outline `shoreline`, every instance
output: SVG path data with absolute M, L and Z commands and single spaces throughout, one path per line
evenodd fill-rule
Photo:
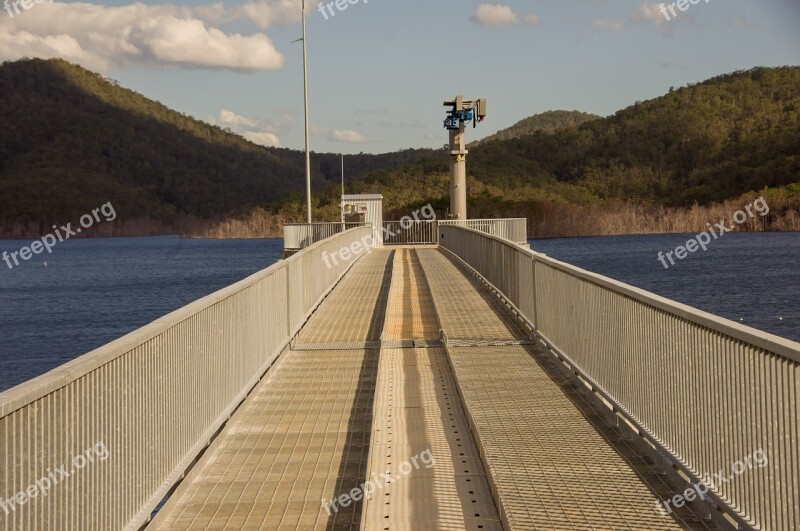
M 85 240 L 131 238 L 159 238 L 172 237 L 189 240 L 282 240 L 283 236 L 213 236 L 191 235 L 172 233 L 164 233 L 162 234 L 119 234 L 92 236 L 88 235 L 82 235 L 69 238 L 69 240 Z M 695 235 L 696 231 L 672 231 L 654 232 L 616 232 L 604 234 L 591 234 L 560 236 L 529 236 L 527 241 L 536 240 L 602 238 L 622 236 L 645 236 L 668 235 Z M 745 230 L 728 231 L 732 234 L 743 233 L 796 233 L 800 234 L 800 230 Z M 35 241 L 41 237 L 22 237 L 16 238 L 0 237 L 0 241 Z

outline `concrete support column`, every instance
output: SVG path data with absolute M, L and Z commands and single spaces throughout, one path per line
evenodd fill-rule
M 458 130 L 450 130 L 451 179 L 450 186 L 450 214 L 452 219 L 467 220 L 466 179 L 466 156 L 469 152 L 465 148 L 465 126 L 462 122 Z

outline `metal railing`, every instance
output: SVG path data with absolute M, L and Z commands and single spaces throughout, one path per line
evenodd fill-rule
M 527 220 L 524 218 L 510 218 L 506 219 L 479 219 L 457 220 L 445 220 L 439 221 L 439 225 L 451 225 L 464 227 L 472 229 L 508 240 L 520 244 L 527 244 Z
M 39 377 L 0 394 L 0 528 L 7 530 L 57 529 L 83 531 L 139 528 L 274 362 L 317 305 L 353 263 L 341 261 L 331 267 L 321 258 L 357 241 L 368 241 L 372 227 L 353 229 L 317 243 L 295 255 L 241 281 L 171 313 L 146 326 Z M 103 461 L 86 451 L 101 445 L 108 451 Z
M 284 240 L 284 249 L 291 250 L 296 250 L 305 248 L 317 242 L 328 238 L 334 235 L 353 228 L 368 226 L 370 225 L 366 223 L 349 223 L 336 222 L 332 223 L 310 223 L 284 224 L 283 228 Z
M 521 244 L 527 244 L 527 220 L 523 218 L 504 219 L 458 220 L 445 220 L 441 221 L 431 220 L 383 221 L 383 244 L 389 245 L 412 244 L 437 244 L 439 239 L 438 225 L 455 225 L 467 227 Z M 370 225 L 366 223 L 335 223 L 284 224 L 284 250 L 296 250 L 304 248 L 316 242 L 348 229 Z
M 503 238 L 518 244 L 527 244 L 527 220 L 523 218 L 514 218 L 510 219 L 458 220 L 428 220 L 383 221 L 383 243 L 387 245 L 420 244 L 435 244 L 439 242 L 440 235 L 438 227 L 448 225 L 464 226 L 484 233 Z
M 386 245 L 411 244 L 434 244 L 438 242 L 437 227 L 437 221 L 409 220 L 411 221 L 383 221 L 383 243 Z
M 766 530 L 800 529 L 800 344 L 735 323 L 519 247 L 501 239 L 456 226 L 440 226 L 441 246 L 451 251 L 506 297 L 545 345 L 613 406 L 615 413 L 637 429 L 641 437 L 666 456 L 673 469 L 682 471 L 692 484 L 703 481 L 728 516 L 740 524 Z M 770 463 L 765 467 L 749 469 L 725 483 L 710 475 L 722 470 L 730 471 L 734 464 L 761 450 Z

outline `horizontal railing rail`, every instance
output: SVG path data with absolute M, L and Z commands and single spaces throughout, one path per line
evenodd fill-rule
M 800 348 L 798 343 L 747 327 L 513 245 L 509 241 L 460 226 L 440 226 L 440 246 L 448 249 L 501 293 L 547 346 L 576 372 L 646 439 L 668 456 L 668 462 L 693 482 L 708 485 L 712 497 L 737 524 L 765 530 L 800 529 Z M 756 453 L 769 464 L 755 466 Z M 736 467 L 750 460 L 750 466 L 737 472 Z M 723 480 L 714 476 L 724 470 Z
M 383 221 L 383 244 L 388 245 L 417 244 L 434 244 L 439 242 L 439 233 L 438 226 L 443 225 L 451 225 L 462 226 L 505 239 L 520 244 L 527 244 L 527 220 L 523 218 L 506 219 L 452 220 L 419 220 Z
M 283 228 L 284 238 L 284 249 L 291 250 L 298 250 L 309 246 L 317 242 L 328 238 L 334 235 L 353 228 L 369 226 L 369 223 L 352 223 L 331 222 L 327 223 L 306 223 L 284 224 Z
M 329 264 L 322 258 L 356 242 L 368 242 L 373 228 L 363 227 L 337 234 L 241 281 L 171 313 L 146 326 L 43 375 L 0 394 L 0 529 L 11 530 L 53 529 L 79 531 L 137 529 L 147 522 L 153 511 L 281 353 L 317 305 L 356 260 Z
M 383 221 L 382 241 L 385 245 L 415 244 L 436 244 L 439 238 L 438 225 L 455 225 L 470 228 L 520 244 L 527 243 L 527 220 L 523 218 L 504 219 L 448 220 L 427 220 Z M 351 223 L 332 222 L 328 223 L 297 223 L 284 225 L 284 250 L 298 250 L 347 229 L 370 225 L 366 223 Z
M 388 245 L 413 244 L 434 244 L 438 242 L 437 233 L 437 226 L 436 221 L 412 220 L 407 221 L 383 221 L 383 244 Z
M 510 218 L 506 219 L 478 219 L 456 220 L 443 220 L 439 221 L 439 225 L 451 225 L 465 227 L 508 240 L 519 244 L 523 244 L 527 243 L 527 219 L 523 218 Z

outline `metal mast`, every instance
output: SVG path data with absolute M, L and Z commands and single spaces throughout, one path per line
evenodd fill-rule
M 468 152 L 465 147 L 465 124 L 469 121 L 473 121 L 473 127 L 479 122 L 483 121 L 486 115 L 486 100 L 482 99 L 465 101 L 459 94 L 454 100 L 444 101 L 444 106 L 452 108 L 448 112 L 443 126 L 449 131 L 449 153 L 451 157 L 450 210 L 450 216 L 454 219 L 467 220 L 466 188 L 466 156 Z
M 304 87 L 305 134 L 306 182 L 307 216 L 307 223 L 312 223 L 311 196 L 311 176 L 310 153 L 309 111 L 308 108 L 308 89 L 307 66 L 307 46 L 305 16 L 305 0 L 302 0 L 302 35 Z

